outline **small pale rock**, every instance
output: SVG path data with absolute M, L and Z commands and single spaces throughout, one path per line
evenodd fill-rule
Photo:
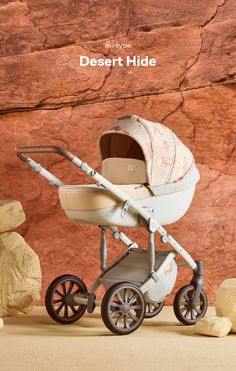
M 232 323 L 232 327 L 231 332 L 232 332 L 236 333 L 236 278 L 231 278 L 233 279 L 228 279 L 223 281 L 219 287 L 216 292 L 215 299 L 216 314 L 219 316 L 224 316 L 230 319 Z
M 7 232 L 0 235 L 0 316 L 14 315 L 18 313 L 29 313 L 40 298 L 41 280 L 41 272 L 40 263 L 37 255 L 25 241 L 22 236 L 14 232 Z
M 4 326 L 4 322 L 2 318 L 0 318 L 0 330 L 2 330 Z
M 200 334 L 218 337 L 222 337 L 227 335 L 230 332 L 232 324 L 230 320 L 229 319 L 225 317 L 211 316 L 206 316 L 198 321 L 194 326 L 194 332 Z
M 21 202 L 12 200 L 3 200 L 5 201 L 0 201 L 0 233 L 4 232 L 17 227 L 22 224 L 25 220 L 25 215 Z

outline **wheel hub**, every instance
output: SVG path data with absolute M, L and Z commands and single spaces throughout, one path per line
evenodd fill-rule
M 127 303 L 123 303 L 125 304 L 122 304 L 121 310 L 123 314 L 125 314 L 129 313 L 130 309 L 130 305 Z
M 75 305 L 73 298 L 73 294 L 68 294 L 64 296 L 64 300 L 65 304 L 70 305 L 68 306 L 72 305 L 71 306 Z

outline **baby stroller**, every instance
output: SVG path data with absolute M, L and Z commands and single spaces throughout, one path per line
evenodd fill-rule
M 55 279 L 48 288 L 45 300 L 46 308 L 52 319 L 62 324 L 72 323 L 81 318 L 85 311 L 92 313 L 96 306 L 101 306 L 101 316 L 108 329 L 114 333 L 121 335 L 128 334 L 136 330 L 141 324 L 144 318 L 151 318 L 158 314 L 163 307 L 165 299 L 171 292 L 175 284 L 178 265 L 189 265 L 193 271 L 193 276 L 189 284 L 185 285 L 176 294 L 173 305 L 176 318 L 185 325 L 192 325 L 205 315 L 207 308 L 207 297 L 203 290 L 203 264 L 199 261 L 194 261 L 187 251 L 164 229 L 163 225 L 174 223 L 184 215 L 190 206 L 199 177 L 192 153 L 175 135 L 170 129 L 161 124 L 148 121 L 135 115 L 118 118 L 111 128 L 105 131 L 100 138 L 100 147 L 102 162 L 102 169 L 100 174 L 76 156 L 62 148 L 54 146 L 23 147 L 17 149 L 17 156 L 51 183 L 58 187 L 60 203 L 68 218 L 78 223 L 95 224 L 99 226 L 101 231 L 100 249 L 101 265 L 101 273 L 88 290 L 83 281 L 75 275 L 63 275 Z M 32 153 L 48 153 L 53 152 L 65 157 L 82 171 L 95 180 L 96 184 L 86 185 L 67 185 L 25 154 Z M 127 247 L 126 251 L 108 266 L 106 265 L 107 255 L 106 236 L 107 230 L 110 230 L 114 238 L 124 243 Z M 135 227 L 145 227 L 148 231 L 149 235 L 147 248 L 141 247 L 122 232 L 118 230 L 118 226 Z M 161 242 L 170 246 L 169 250 L 156 250 L 154 238 L 157 233 L 161 236 Z M 96 299 L 96 291 L 101 284 L 106 290 L 102 301 Z M 183 258 L 183 263 L 176 263 L 176 254 Z

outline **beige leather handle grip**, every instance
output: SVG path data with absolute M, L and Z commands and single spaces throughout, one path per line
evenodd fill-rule
M 56 153 L 62 156 L 71 161 L 74 159 L 74 155 L 68 151 L 63 148 L 55 146 L 32 146 L 28 147 L 18 147 L 16 151 L 17 155 L 22 161 L 27 162 L 27 156 L 25 156 L 25 154 L 32 153 Z

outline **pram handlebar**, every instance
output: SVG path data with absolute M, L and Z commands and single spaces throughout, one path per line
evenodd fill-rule
M 26 154 L 31 153 L 54 153 L 59 154 L 64 157 L 70 161 L 74 161 L 73 160 L 75 156 L 68 151 L 63 148 L 55 146 L 32 146 L 28 147 L 21 147 L 17 148 L 16 152 L 18 157 L 24 162 L 28 164 L 32 169 L 38 173 L 43 177 L 49 181 L 49 183 L 53 185 L 58 187 L 63 185 L 62 181 L 47 170 L 40 164 L 36 162 L 32 159 L 30 157 L 26 156 Z
M 56 153 L 61 155 L 67 159 L 71 161 L 73 160 L 75 156 L 71 153 L 63 148 L 56 146 L 31 146 L 29 147 L 21 147 L 17 148 L 16 152 L 18 157 L 25 162 L 27 162 L 27 157 L 23 154 L 30 153 Z

